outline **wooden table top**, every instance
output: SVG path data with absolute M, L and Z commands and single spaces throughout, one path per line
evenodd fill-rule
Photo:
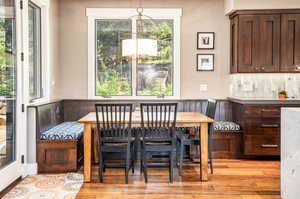
M 215 121 L 203 114 L 196 112 L 177 112 L 177 117 L 176 122 L 179 123 L 211 123 Z M 95 112 L 91 112 L 76 122 L 83 123 L 87 123 L 91 124 L 96 123 L 96 114 Z M 141 119 L 140 112 L 133 112 L 132 115 L 132 123 L 141 123 Z M 101 115 L 100 113 L 99 115 Z

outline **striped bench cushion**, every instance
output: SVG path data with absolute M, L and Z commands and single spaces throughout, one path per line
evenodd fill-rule
M 214 122 L 214 130 L 217 131 L 240 131 L 241 129 L 240 125 L 233 122 L 223 121 L 216 121 L 218 122 Z
M 74 122 L 64 122 L 42 133 L 40 139 L 43 140 L 59 140 L 74 139 L 78 139 L 81 137 L 82 137 L 84 129 L 84 125 L 80 123 Z

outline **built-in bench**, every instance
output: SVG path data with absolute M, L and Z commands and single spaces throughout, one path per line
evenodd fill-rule
M 217 121 L 213 123 L 213 128 L 214 130 L 212 135 L 213 143 L 213 158 L 218 159 L 220 158 L 225 159 L 232 159 L 241 158 L 242 156 L 242 144 L 243 136 L 242 131 L 240 125 L 233 122 L 223 121 Z
M 35 132 L 36 142 L 36 146 L 32 144 L 32 149 L 28 151 L 36 151 L 36 159 L 32 158 L 32 162 L 38 162 L 38 172 L 57 172 L 74 171 L 78 169 L 78 163 L 83 159 L 82 150 L 82 134 L 79 133 L 79 136 L 70 136 L 66 134 L 67 130 L 60 129 L 59 136 L 52 132 L 60 127 L 56 126 L 66 122 L 74 122 L 89 113 L 94 111 L 96 103 L 103 102 L 112 102 L 109 100 L 105 101 L 93 100 L 59 100 L 48 103 L 29 106 L 34 112 L 32 119 L 35 123 L 35 128 L 31 132 Z M 239 158 L 242 153 L 242 142 L 241 140 L 242 134 L 240 130 L 233 129 L 225 127 L 224 123 L 215 123 L 215 129 L 217 124 L 222 124 L 222 128 L 217 128 L 213 134 L 213 154 L 214 158 Z M 172 102 L 178 102 L 178 112 L 204 112 L 206 107 L 206 100 L 172 100 Z M 216 114 L 216 121 L 231 121 L 231 104 L 226 100 L 219 100 L 217 105 Z M 117 101 L 123 103 L 133 103 L 134 107 L 139 106 L 140 100 L 123 101 Z M 95 154 L 95 160 L 97 161 L 97 157 Z M 96 148 L 94 153 L 96 154 Z
M 76 171 L 83 159 L 83 125 L 73 121 L 74 122 L 69 121 L 65 122 L 63 116 L 63 110 L 62 101 L 55 102 L 34 106 L 36 118 L 36 137 L 37 141 L 36 146 L 36 158 L 38 166 L 38 173 L 65 172 Z

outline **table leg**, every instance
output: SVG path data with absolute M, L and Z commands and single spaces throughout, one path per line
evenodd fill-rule
M 201 181 L 207 181 L 208 179 L 208 123 L 201 123 L 200 130 L 200 134 L 199 132 L 201 144 L 200 145 L 201 149 L 200 150 L 201 155 L 199 156 L 201 157 L 200 162 L 200 175 Z
M 92 147 L 93 155 L 93 159 L 95 164 L 99 164 L 99 156 L 98 143 L 99 135 L 98 130 L 97 128 L 93 128 L 94 131 L 93 132 L 92 138 L 93 142 L 93 149 Z
M 85 124 L 84 127 L 84 182 L 91 182 L 91 149 L 92 133 L 91 124 Z

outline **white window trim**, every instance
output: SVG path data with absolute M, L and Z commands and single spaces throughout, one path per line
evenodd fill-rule
M 50 97 L 50 83 L 51 77 L 50 70 L 50 66 L 49 36 L 49 0 L 24 0 L 23 19 L 23 36 L 24 34 L 23 40 L 24 64 L 25 65 L 24 69 L 24 73 L 26 74 L 24 79 L 26 88 L 24 90 L 25 97 L 27 104 L 40 103 L 49 101 Z M 43 97 L 38 99 L 30 100 L 29 91 L 29 64 L 28 60 L 29 58 L 28 54 L 29 50 L 28 41 L 28 3 L 31 2 L 41 8 L 41 48 L 42 70 L 42 79 Z
M 96 72 L 95 67 L 95 19 L 127 19 L 132 16 L 136 15 L 137 13 L 135 8 L 86 8 L 86 15 L 88 18 L 88 83 L 88 99 L 107 99 L 107 97 L 100 96 L 96 96 L 95 93 Z M 166 96 L 162 99 L 180 99 L 180 48 L 180 34 L 181 30 L 180 28 L 182 12 L 182 8 L 175 8 L 165 9 L 155 8 L 147 9 L 148 8 L 144 9 L 144 15 L 150 16 L 154 19 L 174 19 L 174 41 L 173 46 L 174 52 L 173 56 L 174 66 L 174 74 L 173 78 L 174 94 L 173 96 Z M 112 96 L 108 98 L 111 99 L 161 99 L 154 96 Z

